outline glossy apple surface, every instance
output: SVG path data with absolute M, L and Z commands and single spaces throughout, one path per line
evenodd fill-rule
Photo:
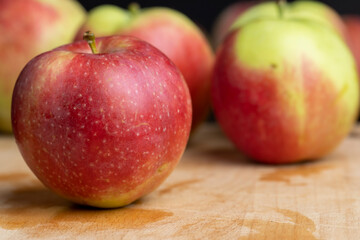
M 14 86 L 20 72 L 27 62 L 34 57 L 42 52 L 50 50 L 60 45 L 72 42 L 78 28 L 82 25 L 85 20 L 86 13 L 82 6 L 77 2 L 72 0 L 0 0 L 0 78 L 0 131 L 11 132 L 11 99 Z
M 99 54 L 93 54 L 85 41 L 76 42 L 39 55 L 28 63 L 22 72 L 15 86 L 12 109 L 12 123 L 17 144 L 27 164 L 39 179 L 48 187 L 60 195 L 77 203 L 106 208 L 124 206 L 152 191 L 171 173 L 181 157 L 187 143 L 191 126 L 191 101 L 187 86 L 179 70 L 164 54 L 146 42 L 130 37 L 115 36 L 97 39 Z
M 77 39 L 80 39 L 82 32 L 89 30 L 93 31 L 98 36 L 103 36 L 115 34 L 122 34 L 135 36 L 150 43 L 159 49 L 169 57 L 181 71 L 189 88 L 192 100 L 193 114 L 192 128 L 195 129 L 206 117 L 209 111 L 210 103 L 210 81 L 214 58 L 210 45 L 201 31 L 189 18 L 177 11 L 168 8 L 158 7 L 139 9 L 133 6 L 130 11 L 111 5 L 101 5 L 90 11 L 88 20 L 80 30 Z
M 242 152 L 251 158 L 261 162 L 276 164 L 296 162 L 321 158 L 333 150 L 349 132 L 352 127 L 357 116 L 359 101 L 359 88 L 355 62 L 348 48 L 342 39 L 333 31 L 315 22 L 298 20 L 294 21 L 278 16 L 277 18 L 252 21 L 234 31 L 226 38 L 217 55 L 212 86 L 212 102 L 216 118 L 226 134 Z

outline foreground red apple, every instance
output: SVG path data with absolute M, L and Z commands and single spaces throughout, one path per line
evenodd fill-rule
M 360 16 L 356 15 L 346 15 L 342 17 L 345 23 L 347 31 L 346 34 L 346 39 L 349 46 L 354 56 L 357 63 L 357 67 L 359 74 L 360 72 Z
M 60 195 L 77 203 L 100 207 L 117 207 L 126 205 L 155 189 L 172 171 L 181 157 L 187 143 L 191 127 L 191 101 L 187 86 L 179 70 L 164 54 L 149 44 L 131 37 L 114 36 L 97 39 L 99 54 L 93 54 L 85 41 L 76 42 L 39 55 L 28 63 L 19 77 L 14 90 L 12 110 L 12 121 L 14 133 L 18 146 L 27 164 L 39 179 L 48 187 Z
M 215 116 L 224 131 L 239 149 L 251 158 L 261 162 L 272 163 L 287 163 L 320 158 L 333 150 L 349 132 L 352 127 L 357 116 L 359 101 L 359 88 L 355 62 L 345 42 L 340 38 L 336 32 L 314 21 L 299 19 L 295 21 L 291 19 L 286 7 L 275 16 L 248 22 L 227 36 L 217 55 L 212 86 L 212 99 Z
M 135 5 L 131 5 L 130 12 L 113 5 L 103 5 L 95 8 L 89 12 L 89 18 L 79 32 L 77 39 L 80 39 L 83 32 L 89 30 L 93 31 L 98 36 L 103 36 L 117 34 L 123 34 L 135 36 L 150 43 L 159 49 L 169 57 L 181 71 L 189 88 L 192 100 L 193 114 L 192 128 L 195 129 L 206 117 L 209 111 L 210 103 L 209 97 L 210 93 L 210 81 L 214 58 L 210 45 L 201 31 L 189 18 L 177 11 L 168 8 L 158 7 L 140 9 Z
M 72 42 L 77 30 L 85 20 L 85 11 L 81 5 L 77 2 L 72 0 L 0 0 L 0 78 L 0 131 L 11 132 L 11 99 L 13 90 L 16 80 L 25 64 L 32 58 L 41 53 L 47 51 L 64 44 Z

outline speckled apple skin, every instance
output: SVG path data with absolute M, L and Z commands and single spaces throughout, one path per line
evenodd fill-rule
M 78 203 L 99 207 L 118 207 L 126 205 L 155 189 L 172 171 L 184 152 L 190 134 L 192 113 L 189 91 L 180 72 L 164 54 L 149 44 L 134 38 L 117 36 L 100 38 L 96 41 L 100 54 L 93 54 L 85 41 L 80 41 L 37 56 L 26 65 L 18 79 L 14 91 L 12 107 L 12 123 L 17 144 L 27 164 L 39 179 L 48 187 L 62 196 Z
M 192 101 L 193 115 L 192 127 L 194 131 L 206 118 L 210 110 L 210 88 L 211 76 L 214 60 L 214 54 L 209 43 L 199 27 L 194 24 L 188 17 L 177 11 L 169 8 L 161 7 L 153 7 L 140 9 L 135 13 L 131 13 L 115 6 L 111 6 L 104 10 L 104 6 L 100 6 L 89 13 L 89 19 L 91 19 L 93 13 L 99 11 L 104 11 L 102 16 L 93 21 L 87 21 L 78 33 L 76 39 L 81 39 L 84 31 L 89 30 L 93 31 L 98 36 L 105 36 L 117 34 L 123 34 L 137 37 L 150 43 L 161 51 L 172 60 L 182 73 L 189 88 Z M 117 19 L 106 22 L 104 19 L 108 12 L 111 14 L 109 8 L 116 12 L 112 17 Z M 117 26 L 113 28 L 108 29 L 109 26 Z

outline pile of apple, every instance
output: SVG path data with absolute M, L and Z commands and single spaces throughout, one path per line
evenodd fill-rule
M 329 153 L 349 132 L 355 121 L 359 107 L 359 84 L 354 58 L 345 42 L 350 42 L 345 26 L 337 13 L 325 5 L 317 2 L 252 2 L 229 16 L 224 12 L 219 19 L 220 30 L 215 30 L 216 58 L 203 32 L 185 15 L 169 8 L 157 7 L 142 9 L 134 3 L 127 10 L 111 5 L 101 5 L 86 13 L 80 4 L 72 0 L 0 0 L 0 52 L 0 131 L 13 132 L 21 154 L 30 168 L 43 184 L 58 194 L 76 203 L 107 208 L 127 205 L 158 187 L 175 168 L 185 149 L 190 135 L 206 119 L 211 103 L 218 123 L 227 135 L 242 152 L 257 161 L 271 163 L 287 163 L 319 158 Z M 23 14 L 18 16 L 19 8 Z

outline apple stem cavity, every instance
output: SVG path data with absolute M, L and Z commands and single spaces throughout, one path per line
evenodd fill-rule
M 133 2 L 129 4 L 128 8 L 131 14 L 136 15 L 139 13 L 140 9 L 140 5 L 138 3 L 134 2 Z
M 287 2 L 286 0 L 277 0 L 276 2 L 277 4 L 280 18 L 283 18 L 284 14 L 284 7 L 286 6 Z
M 83 35 L 83 40 L 87 41 L 88 44 L 91 49 L 92 53 L 95 54 L 99 53 L 96 47 L 95 38 L 95 34 L 90 31 L 86 31 Z

